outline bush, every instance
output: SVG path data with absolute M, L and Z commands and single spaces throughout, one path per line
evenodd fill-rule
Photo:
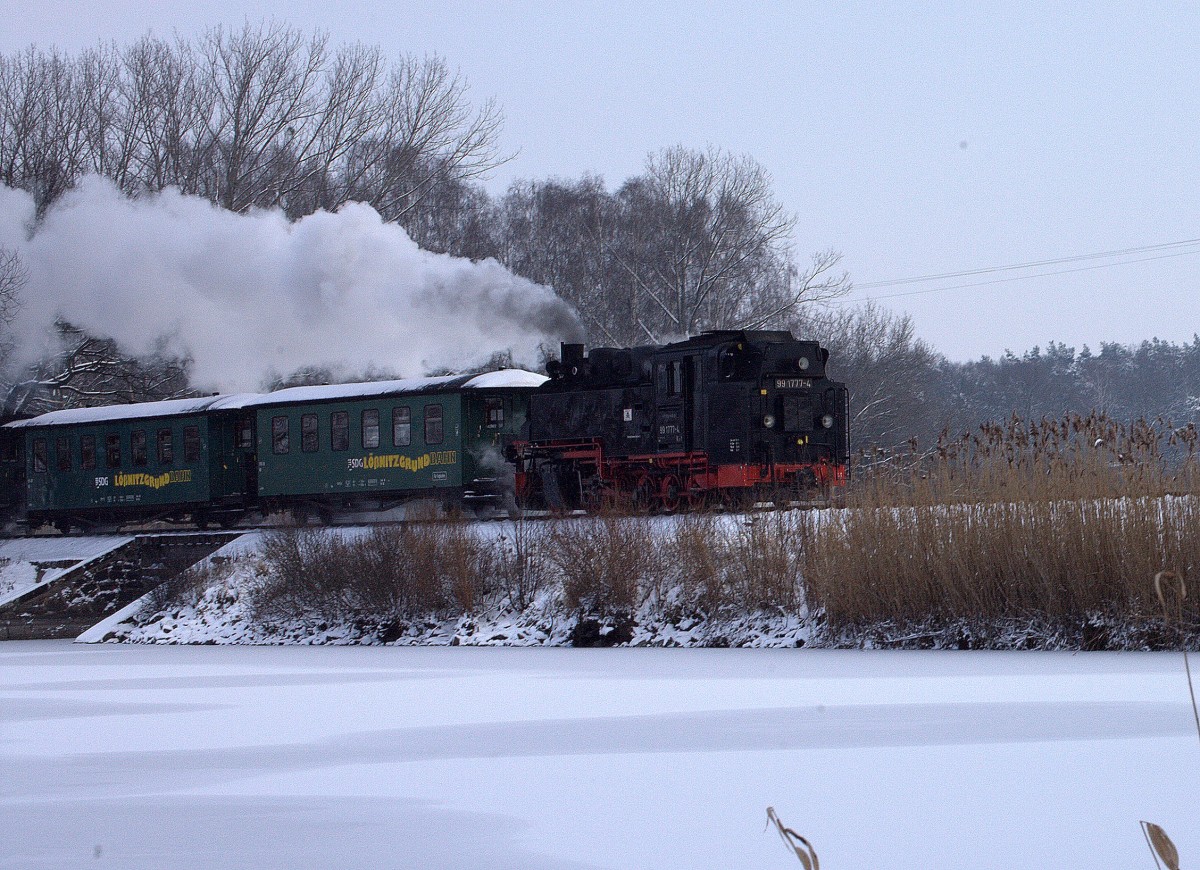
M 596 614 L 628 612 L 637 606 L 640 585 L 654 557 L 654 540 L 646 521 L 631 517 L 606 514 L 591 518 L 563 520 L 554 523 L 545 538 L 546 558 L 562 575 L 564 606 Z
M 493 565 L 498 584 L 512 606 L 519 610 L 525 610 L 545 587 L 549 580 L 546 559 L 545 526 L 522 519 L 518 519 L 511 524 L 511 532 L 501 534 L 496 542 Z
M 413 616 L 434 613 L 460 613 L 473 608 L 486 590 L 493 556 L 466 523 L 446 522 L 374 527 L 364 533 L 298 528 L 266 534 L 261 551 L 267 576 L 254 595 L 253 607 L 259 616 L 272 617 L 317 614 L 332 620 L 365 613 L 380 618 Z

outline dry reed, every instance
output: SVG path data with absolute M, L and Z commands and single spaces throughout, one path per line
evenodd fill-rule
M 1166 566 L 1200 567 L 1200 500 L 1196 465 L 1197 429 L 1141 420 L 1125 426 L 1095 414 L 1028 423 L 1013 417 L 1006 426 L 987 426 L 956 439 L 943 438 L 937 449 L 925 456 L 909 455 L 862 468 L 849 499 L 850 507 L 817 527 L 810 516 L 805 536 L 804 571 L 809 604 L 821 609 L 834 627 L 882 621 L 914 622 L 1027 618 L 1077 621 L 1098 617 L 1120 621 L 1156 619 L 1155 598 L 1144 580 Z M 1194 610 L 1181 612 L 1176 629 L 1194 633 L 1200 622 Z

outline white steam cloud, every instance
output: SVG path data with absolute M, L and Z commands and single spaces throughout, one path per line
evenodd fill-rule
M 15 327 L 19 361 L 30 362 L 49 349 L 55 319 L 60 317 L 95 335 L 114 338 L 127 353 L 147 353 L 166 335 L 171 351 L 192 354 L 196 384 L 226 391 L 257 389 L 267 372 L 289 373 L 313 365 L 347 373 L 376 368 L 411 377 L 439 368 L 465 368 L 485 361 L 496 351 L 510 351 L 518 364 L 536 364 L 539 344 L 577 337 L 580 326 L 575 311 L 548 288 L 515 276 L 494 260 L 476 262 L 421 250 L 398 225 L 386 223 L 370 206 L 355 203 L 290 222 L 277 210 L 238 215 L 173 190 L 132 201 L 105 179 L 89 176 L 34 224 L 34 203 L 27 193 L 0 186 L 0 247 L 16 249 L 28 274 Z

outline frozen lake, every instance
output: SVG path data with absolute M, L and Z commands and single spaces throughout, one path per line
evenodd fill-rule
M 1154 867 L 1137 820 L 1157 821 L 1172 835 L 1186 867 L 1200 863 L 1200 753 L 1180 654 L 882 652 L 745 650 L 82 646 L 61 642 L 0 642 L 0 866 L 8 868 L 568 868 L 800 868 L 773 831 L 764 831 L 767 805 L 815 845 L 825 870 Z

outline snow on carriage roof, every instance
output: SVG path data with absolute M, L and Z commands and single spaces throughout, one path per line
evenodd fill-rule
M 234 395 L 213 395 L 182 399 L 96 407 L 65 409 L 51 412 L 29 419 L 16 421 L 6 424 L 6 428 L 14 428 L 55 425 L 102 423 L 122 420 L 190 415 L 227 406 L 240 408 L 240 402 L 253 396 L 253 394 L 238 394 Z
M 466 382 L 463 387 L 470 388 L 514 388 L 537 387 L 549 380 L 547 376 L 520 369 L 504 369 L 477 375 Z
M 11 428 L 76 424 L 90 424 L 146 418 L 180 416 L 208 411 L 237 410 L 286 403 L 301 403 L 438 391 L 448 389 L 474 389 L 531 388 L 539 386 L 547 380 L 545 376 L 519 369 L 506 369 L 477 375 L 462 375 L 330 385 L 292 387 L 266 394 L 246 394 L 214 395 L 194 398 L 88 408 L 65 409 L 6 424 Z
M 477 375 L 461 375 L 330 385 L 291 387 L 271 393 L 247 396 L 236 407 L 248 408 L 287 403 L 306 403 L 358 398 L 443 391 L 457 389 L 531 388 L 539 386 L 547 380 L 545 376 L 519 369 L 506 369 Z M 221 407 L 235 407 L 230 404 Z

